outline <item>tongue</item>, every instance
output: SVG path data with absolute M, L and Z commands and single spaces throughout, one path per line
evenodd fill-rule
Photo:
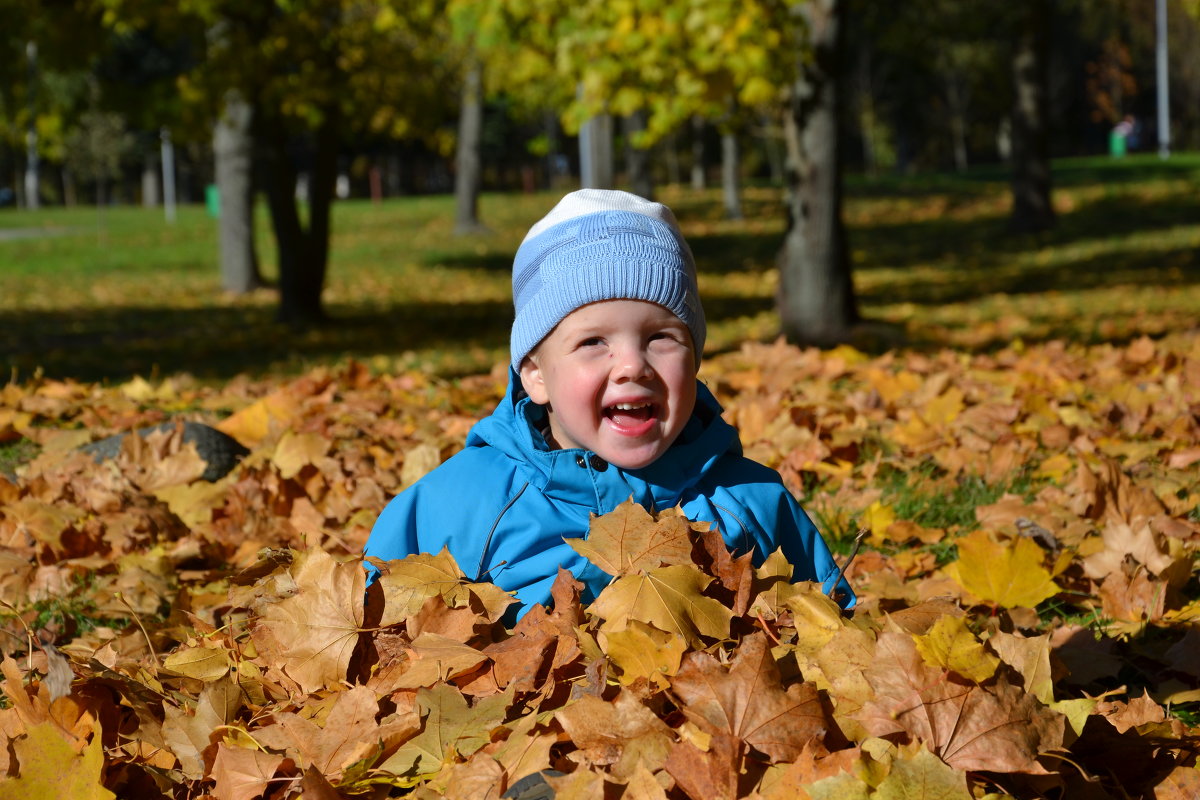
M 637 409 L 627 410 L 613 408 L 608 411 L 608 415 L 611 420 L 618 425 L 625 426 L 635 425 L 643 422 L 649 419 L 652 413 L 652 406 L 646 406 Z

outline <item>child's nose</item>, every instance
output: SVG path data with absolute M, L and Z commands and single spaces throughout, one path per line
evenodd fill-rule
M 614 372 L 617 379 L 634 380 L 648 376 L 652 372 L 646 351 L 639 347 L 624 347 L 617 354 L 617 366 Z

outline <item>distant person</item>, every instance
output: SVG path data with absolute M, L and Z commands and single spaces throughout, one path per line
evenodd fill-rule
M 588 534 L 590 515 L 608 513 L 630 498 L 652 511 L 680 506 L 689 520 L 715 523 L 731 549 L 751 553 L 757 565 L 779 547 L 794 567 L 794 579 L 818 581 L 831 591 L 839 570 L 819 532 L 773 470 L 743 457 L 736 430 L 722 419 L 719 403 L 696 377 L 706 332 L 693 257 L 668 207 L 621 191 L 581 190 L 568 194 L 531 229 L 516 253 L 513 270 L 514 322 L 511 329 L 509 384 L 505 399 L 469 432 L 465 448 L 392 500 L 377 520 L 364 552 L 383 561 L 446 548 L 470 579 L 490 581 L 516 594 L 522 612 L 532 603 L 548 604 L 558 568 L 566 568 L 585 584 L 584 601 L 591 601 L 611 579 L 563 541 Z M 854 594 L 843 580 L 838 597 L 845 608 L 854 604 Z
M 1136 128 L 1134 119 L 1131 115 L 1127 115 L 1115 125 L 1110 134 L 1110 155 L 1119 158 L 1124 156 L 1128 151 L 1133 149 L 1135 132 Z

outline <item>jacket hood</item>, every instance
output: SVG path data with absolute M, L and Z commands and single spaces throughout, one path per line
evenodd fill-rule
M 517 373 L 510 366 L 507 393 L 493 413 L 473 426 L 466 440 L 466 447 L 491 446 L 514 459 L 528 473 L 522 477 L 548 496 L 585 506 L 596 506 L 603 495 L 623 494 L 618 502 L 632 497 L 641 504 L 659 510 L 676 506 L 686 491 L 702 479 L 716 461 L 726 454 L 740 455 L 741 447 L 736 430 L 721 418 L 722 408 L 706 386 L 697 380 L 696 407 L 676 442 L 655 462 L 641 469 L 627 470 L 600 462 L 597 470 L 593 452 L 577 448 L 550 450 L 541 431 L 546 423 L 545 411 L 527 396 Z M 593 469 L 582 469 L 581 465 L 591 463 Z M 601 513 L 608 510 L 601 499 Z

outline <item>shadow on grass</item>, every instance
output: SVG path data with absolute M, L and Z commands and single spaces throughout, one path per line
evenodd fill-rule
M 1055 229 L 1038 235 L 1013 235 L 1007 230 L 1008 217 L 984 216 L 963 220 L 947 217 L 906 223 L 861 225 L 849 231 L 852 248 L 864 254 L 855 269 L 892 268 L 944 261 L 952 265 L 975 264 L 982 266 L 1011 263 L 1015 254 L 1091 240 L 1101 240 L 1165 231 L 1181 226 L 1195 225 L 1200 218 L 1200 191 L 1191 196 L 1174 195 L 1161 199 L 1148 200 L 1129 196 L 1105 197 L 1086 204 L 1070 213 L 1061 215 Z
M 449 354 L 444 365 L 434 367 L 445 376 L 479 370 L 506 347 L 512 312 L 509 302 L 400 303 L 382 310 L 374 297 L 360 303 L 329 306 L 330 324 L 298 334 L 275 322 L 275 309 L 268 305 L 225 305 L 216 299 L 203 308 L 123 307 L 45 311 L 0 311 L 0 347 L 6 366 L 24 380 L 41 366 L 48 377 L 122 381 L 132 376 L 189 372 L 203 379 L 218 380 L 242 373 L 290 371 L 348 356 L 370 358 L 372 354 Z M 1147 197 L 1128 192 L 1101 196 L 1062 215 L 1057 229 L 1037 237 L 1011 237 L 1005 230 L 1006 220 L 994 216 L 956 219 L 952 214 L 921 222 L 858 224 L 849 231 L 859 274 L 901 267 L 896 277 L 861 282 L 860 299 L 869 316 L 871 305 L 912 302 L 914 319 L 921 320 L 922 310 L 999 294 L 1063 293 L 1122 286 L 1182 287 L 1200 284 L 1200 254 L 1193 245 L 1194 233 L 1174 238 L 1169 231 L 1200 221 L 1200 193 L 1177 192 Z M 700 271 L 715 275 L 771 269 L 782 237 L 777 231 L 759 233 L 722 226 L 700 226 L 713 229 L 689 237 Z M 774 297 L 709 294 L 703 299 L 710 324 L 753 317 L 774 307 Z M 436 258 L 444 266 L 506 272 L 512 267 L 510 251 L 450 255 L 443 251 Z M 1092 342 L 1097 330 L 1075 319 L 1047 320 L 1045 337 Z M 922 191 L 922 183 L 937 186 L 937 193 L 972 192 L 960 177 L 915 182 L 905 191 Z M 751 212 L 764 219 L 779 211 L 778 202 L 756 200 Z M 707 218 L 719 218 L 719 203 L 694 208 Z M 1096 184 L 1086 164 L 1079 165 L 1077 181 Z M 1105 167 L 1100 178 L 1109 183 L 1125 172 Z M 914 347 L 937 347 L 937 342 L 916 341 Z M 1145 164 L 1127 174 L 1145 176 Z
M 435 350 L 447 356 L 437 370 L 446 377 L 488 370 L 493 351 L 507 349 L 513 308 L 507 303 L 454 303 L 401 304 L 385 311 L 353 305 L 330 306 L 328 323 L 299 333 L 276 321 L 272 307 L 143 308 L 56 312 L 0 313 L 0 348 L 7 353 L 5 364 L 22 381 L 40 369 L 46 377 L 121 382 L 133 377 L 186 372 L 204 380 L 217 380 L 243 373 L 254 375 L 281 368 L 290 370 L 343 357 L 369 358 L 371 353 L 398 354 Z M 770 297 L 715 297 L 704 304 L 710 322 L 755 315 L 774 306 Z

